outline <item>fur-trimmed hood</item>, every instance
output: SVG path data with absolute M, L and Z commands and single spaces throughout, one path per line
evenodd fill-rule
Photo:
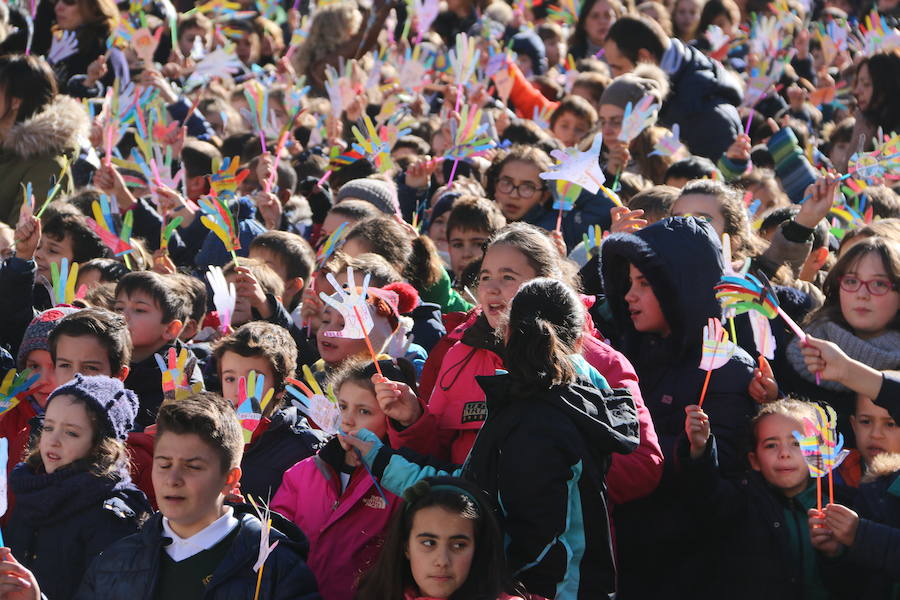
M 75 99 L 60 93 L 44 110 L 24 121 L 14 125 L 0 143 L 0 149 L 14 154 L 23 160 L 45 155 L 55 155 L 66 151 L 77 150 L 80 146 L 80 139 L 88 137 L 90 124 L 85 108 Z
M 900 471 L 900 454 L 893 453 L 883 453 L 876 456 L 867 470 L 860 483 L 868 483 L 883 477 L 888 476 Z

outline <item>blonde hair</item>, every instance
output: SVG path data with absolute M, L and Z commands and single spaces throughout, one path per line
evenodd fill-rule
M 349 40 L 359 29 L 362 24 L 362 15 L 354 3 L 346 2 L 341 3 L 326 7 L 316 12 L 311 24 L 308 36 L 299 47 L 294 56 L 294 67 L 298 75 L 306 75 L 313 64 L 335 54 L 338 48 Z

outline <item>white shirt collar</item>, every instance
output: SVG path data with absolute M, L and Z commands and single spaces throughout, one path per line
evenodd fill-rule
M 182 538 L 170 528 L 168 519 L 164 517 L 162 523 L 164 535 L 172 539 L 171 543 L 165 547 L 166 554 L 176 562 L 180 562 L 214 546 L 228 535 L 239 524 L 237 519 L 233 516 L 233 511 L 232 507 L 226 507 L 226 513 L 199 532 L 188 538 Z

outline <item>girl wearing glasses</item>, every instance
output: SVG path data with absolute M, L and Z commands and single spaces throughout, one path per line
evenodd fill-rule
M 841 257 L 829 273 L 824 283 L 825 303 L 807 319 L 804 330 L 814 337 L 835 343 L 850 357 L 880 371 L 900 369 L 900 291 L 900 244 L 885 238 L 873 237 L 855 245 Z M 793 391 L 817 400 L 827 400 L 838 412 L 840 429 L 848 439 L 848 446 L 852 446 L 850 438 L 853 434 L 848 424 L 848 416 L 853 412 L 855 396 L 851 390 L 837 382 L 824 380 L 815 388 L 815 375 L 809 371 L 804 361 L 801 344 L 795 339 L 786 350 L 786 357 L 793 371 L 781 380 L 782 388 L 796 387 Z

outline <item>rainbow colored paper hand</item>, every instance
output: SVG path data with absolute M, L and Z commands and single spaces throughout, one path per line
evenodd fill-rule
M 455 47 L 450 49 L 448 58 L 451 70 L 454 76 L 454 82 L 458 87 L 465 86 L 473 76 L 477 65 L 480 52 L 477 48 L 477 39 L 468 37 L 465 33 L 458 33 L 455 42 Z
M 754 275 L 748 273 L 743 276 L 731 275 L 725 276 L 715 288 L 717 297 L 724 308 L 734 310 L 736 315 L 750 311 L 755 311 L 759 312 L 769 319 L 774 319 L 778 314 L 778 302 L 772 290 L 766 286 Z
M 671 133 L 664 136 L 655 144 L 654 151 L 649 154 L 649 156 L 672 156 L 677 152 L 684 147 L 680 139 L 680 126 L 676 122 L 672 127 Z
M 391 158 L 391 148 L 394 140 L 383 140 L 379 135 L 372 120 L 368 115 L 363 115 L 366 132 L 365 136 L 356 125 L 352 126 L 352 132 L 358 143 L 352 144 L 352 147 L 358 152 L 364 155 L 373 162 L 380 172 L 385 172 L 393 169 L 394 165 Z
M 213 168 L 214 172 L 209 176 L 210 185 L 212 190 L 217 197 L 229 200 L 236 196 L 238 188 L 243 181 L 250 173 L 247 169 L 240 171 L 240 159 L 237 155 L 233 157 L 227 157 L 220 163 L 213 162 Z
M 862 40 L 862 47 L 863 53 L 867 56 L 871 56 L 876 53 L 881 52 L 889 52 L 900 46 L 900 29 L 890 26 L 886 18 L 873 9 L 865 19 L 865 26 L 860 28 Z
M 586 153 L 575 150 L 564 151 L 555 149 L 551 154 L 559 163 L 549 171 L 540 173 L 539 178 L 546 180 L 563 180 L 574 184 L 594 194 L 598 193 L 605 181 L 605 177 L 599 163 L 599 157 L 602 145 L 602 133 L 597 133 L 590 148 Z
M 190 376 L 193 372 L 196 364 L 196 358 L 184 347 L 177 355 L 174 347 L 168 349 L 167 361 L 159 354 L 153 354 L 162 375 L 162 385 L 164 401 L 180 401 L 192 394 L 202 390 L 202 382 L 192 384 L 190 382 Z
M 352 267 L 347 267 L 347 274 L 348 285 L 346 289 L 340 285 L 331 273 L 327 274 L 326 278 L 336 291 L 334 295 L 330 296 L 321 291 L 319 295 L 322 300 L 341 315 L 344 321 L 344 328 L 340 331 L 325 331 L 324 336 L 348 339 L 364 339 L 373 328 L 374 323 L 366 302 L 370 277 L 369 272 L 365 275 L 360 293 L 355 286 Z
M 246 378 L 240 377 L 238 385 L 238 402 L 236 407 L 237 415 L 243 430 L 245 444 L 250 443 L 253 433 L 258 426 L 263 413 L 274 395 L 274 388 L 270 388 L 264 395 L 265 383 L 265 376 L 251 370 Z
M 243 111 L 244 115 L 253 126 L 254 131 L 259 135 L 265 151 L 265 136 L 277 137 L 279 129 L 277 125 L 274 121 L 269 109 L 268 89 L 255 79 L 245 83 L 244 90 L 244 94 L 249 106 L 249 111 Z
M 50 50 L 46 58 L 48 63 L 54 65 L 78 52 L 78 39 L 74 30 L 69 30 L 65 31 L 60 31 L 53 34 Z
M 432 24 L 437 17 L 440 11 L 440 5 L 439 0 L 412 0 L 412 12 L 416 19 L 416 27 L 418 34 L 418 39 L 421 39 L 422 35 L 430 30 Z
M 213 301 L 216 308 L 222 333 L 226 333 L 231 324 L 232 319 L 234 312 L 237 298 L 234 283 L 228 284 L 220 266 L 209 266 L 207 274 L 207 278 L 213 292 Z
M 321 269 L 327 262 L 334 253 L 342 244 L 346 236 L 350 229 L 347 222 L 345 221 L 333 231 L 319 248 L 316 257 L 316 270 Z
M 19 403 L 18 396 L 25 394 L 41 377 L 41 373 L 33 373 L 29 368 L 17 373 L 13 368 L 6 373 L 0 385 L 0 416 L 14 407 Z
M 64 257 L 59 263 L 54 262 L 50 264 L 51 270 L 51 278 L 53 293 L 52 295 L 55 306 L 64 305 L 71 305 L 76 296 L 75 287 L 78 275 L 79 267 L 78 263 L 73 262 L 70 270 L 68 258 Z
M 87 217 L 86 220 L 89 226 L 113 252 L 117 256 L 127 255 L 133 251 L 130 241 L 133 225 L 133 213 L 130 209 L 123 218 L 121 232 L 117 233 L 112 210 L 108 196 L 101 194 L 99 200 L 92 201 L 92 211 L 94 218 Z
M 318 428 L 329 436 L 339 434 L 341 425 L 341 413 L 332 389 L 328 388 L 327 395 L 323 390 L 314 377 L 308 366 L 303 365 L 303 372 L 306 383 L 292 378 L 287 378 L 288 385 L 285 390 L 293 397 L 292 403 L 302 410 L 315 424 Z
M 490 137 L 485 135 L 489 128 L 489 124 L 482 121 L 482 110 L 465 104 L 461 111 L 459 125 L 452 119 L 450 123 L 451 137 L 453 141 L 452 146 L 444 154 L 445 159 L 463 160 L 483 153 L 496 145 Z
M 699 368 L 706 371 L 711 371 L 722 367 L 729 361 L 736 351 L 736 345 L 730 341 L 727 333 L 718 319 L 710 318 L 707 325 L 703 328 L 703 335 L 702 354 Z
M 555 210 L 560 210 L 566 212 L 572 210 L 582 190 L 581 187 L 573 183 L 560 179 L 555 181 L 553 193 L 554 200 L 552 208 Z
M 588 228 L 588 233 L 584 234 L 583 235 L 582 239 L 586 253 L 589 258 L 598 252 L 603 240 L 602 235 L 602 231 L 598 224 Z
M 657 119 L 659 104 L 655 103 L 652 95 L 647 94 L 634 107 L 630 101 L 626 106 L 621 129 L 617 139 L 626 142 L 630 142 L 640 134 L 645 129 L 655 124 Z
M 201 217 L 201 222 L 221 240 L 226 249 L 234 255 L 235 251 L 241 247 L 238 229 L 231 212 L 224 200 L 215 196 L 200 198 L 200 207 L 204 214 Z
M 837 416 L 832 407 L 815 404 L 816 416 L 816 422 L 804 417 L 804 432 L 793 431 L 793 435 L 798 441 L 812 477 L 820 478 L 825 476 L 839 466 L 850 452 L 843 448 L 844 442 L 843 435 L 836 432 Z

